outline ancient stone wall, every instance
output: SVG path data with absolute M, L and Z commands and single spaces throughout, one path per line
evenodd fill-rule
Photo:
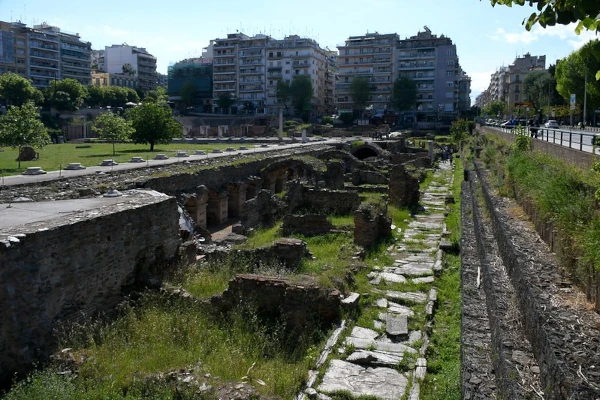
M 0 231 L 0 303 L 2 307 L 0 318 L 0 379 L 6 379 L 16 371 L 23 371 L 35 361 L 43 360 L 53 349 L 54 341 L 52 333 L 58 322 L 74 320 L 100 311 L 113 309 L 120 300 L 122 287 L 135 283 L 137 272 L 147 268 L 151 269 L 176 256 L 179 243 L 179 216 L 175 198 L 157 194 L 126 203 L 122 202 L 77 214 Z
M 282 228 L 282 233 L 287 236 L 292 233 L 300 234 L 309 236 L 314 235 L 322 235 L 331 232 L 335 227 L 327 219 L 327 215 L 323 214 L 312 214 L 308 215 L 288 215 L 284 216 Z
M 321 213 L 326 213 L 349 214 L 355 211 L 360 204 L 360 199 L 357 191 L 328 190 L 309 189 L 305 195 L 305 206 Z
M 292 332 L 300 332 L 328 326 L 340 318 L 340 293 L 337 289 L 325 288 L 320 288 L 311 277 L 296 277 L 293 283 L 280 278 L 255 275 L 238 275 L 230 281 L 228 289 L 220 296 L 215 296 L 211 299 L 211 303 L 223 312 L 228 312 L 240 304 L 245 304 L 256 308 L 257 314 L 275 319 L 280 318 L 285 318 L 286 328 Z
M 374 214 L 371 210 L 365 209 L 359 209 L 354 212 L 354 243 L 366 248 L 375 245 L 380 238 L 391 236 L 391 220 L 385 213 L 378 213 Z
M 401 207 L 412 206 L 418 203 L 420 194 L 419 191 L 419 181 L 406 171 L 405 165 L 400 164 L 393 167 L 390 172 L 389 187 L 389 198 L 391 203 Z
M 352 185 L 361 185 L 366 184 L 375 185 L 386 184 L 388 183 L 388 179 L 383 173 L 371 171 L 357 169 L 352 172 Z

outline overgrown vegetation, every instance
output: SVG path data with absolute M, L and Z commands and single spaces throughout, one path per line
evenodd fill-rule
M 430 400 L 461 399 L 460 359 L 460 341 L 461 333 L 460 329 L 461 311 L 460 280 L 460 267 L 461 263 L 459 254 L 444 253 L 444 270 L 442 275 L 436 282 L 438 293 L 439 306 L 435 316 L 433 331 L 427 354 L 428 366 L 428 373 L 422 386 L 421 397 Z M 457 249 L 461 238 L 460 196 L 463 171 L 461 159 L 456 159 L 455 166 L 453 192 L 456 203 L 451 205 L 451 211 L 445 221 L 448 229 L 451 233 L 450 241 Z
M 529 151 L 529 146 L 524 142 L 515 144 L 510 148 L 504 143 L 498 140 L 487 140 L 481 155 L 482 160 L 492 173 L 493 182 L 501 194 L 515 197 L 530 204 L 537 210 L 538 218 L 553 226 L 558 236 L 556 251 L 562 266 L 570 273 L 578 284 L 583 285 L 594 280 L 594 271 L 600 267 L 600 215 L 595 194 L 600 185 L 600 174 L 594 171 L 584 171 L 543 153 Z

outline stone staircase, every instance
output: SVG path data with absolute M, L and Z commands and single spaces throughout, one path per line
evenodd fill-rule
M 307 388 L 297 399 L 315 398 L 325 400 L 337 392 L 346 392 L 355 397 L 364 396 L 373 396 L 380 399 L 393 400 L 404 398 L 415 400 L 420 399 L 420 385 L 426 374 L 427 361 L 425 357 L 429 341 L 427 332 L 434 314 L 437 301 L 437 292 L 435 280 L 442 270 L 442 247 L 449 245 L 445 240 L 444 214 L 446 207 L 446 197 L 451 193 L 453 165 L 443 161 L 433 175 L 445 183 L 441 184 L 434 181 L 426 190 L 421 199 L 424 210 L 408 226 L 401 241 L 388 248 L 389 255 L 396 261 L 391 265 L 373 268 L 368 276 L 371 287 L 370 293 L 364 293 L 370 301 L 368 308 L 376 309 L 377 318 L 366 326 L 354 326 L 329 364 L 319 384 L 313 389 L 312 384 L 317 380 L 313 371 Z M 394 291 L 384 288 L 384 284 L 393 285 Z M 408 290 L 398 289 L 404 285 Z

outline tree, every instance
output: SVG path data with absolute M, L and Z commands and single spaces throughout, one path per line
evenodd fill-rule
M 50 87 L 46 90 L 46 97 L 49 104 L 59 110 L 74 111 L 79 109 L 88 95 L 87 89 L 79 82 L 74 79 L 69 78 L 56 81 L 51 81 Z
M 33 101 L 36 104 L 41 104 L 43 101 L 43 93 L 37 89 L 32 85 L 31 81 L 16 74 L 8 72 L 0 75 L 0 97 L 8 100 L 9 104 L 20 106 L 29 101 Z
M 490 0 L 493 7 L 497 4 L 504 5 L 511 7 L 514 5 L 524 6 L 527 2 L 531 7 L 536 7 L 538 11 L 532 13 L 529 18 L 525 19 L 523 22 L 527 30 L 531 30 L 533 26 L 537 23 L 544 28 L 558 24 L 567 25 L 574 22 L 578 22 L 575 32 L 578 34 L 584 29 L 600 32 L 600 2 L 593 0 L 564 0 L 560 1 L 552 0 Z M 600 80 L 600 70 L 596 70 L 595 74 L 597 80 Z
M 88 96 L 85 103 L 92 107 L 101 106 L 99 105 L 104 105 L 104 97 L 105 87 L 98 86 L 92 85 L 87 88 L 88 92 Z
M 350 95 L 355 105 L 361 112 L 361 115 L 364 110 L 366 105 L 369 100 L 371 93 L 370 83 L 369 78 L 362 76 L 353 79 L 350 85 L 349 92 L 350 90 Z
M 21 149 L 25 146 L 39 147 L 42 148 L 51 142 L 46 128 L 40 120 L 34 103 L 30 101 L 20 106 L 16 106 L 10 107 L 5 115 L 0 116 L 0 145 L 10 147 L 17 148 L 19 156 L 21 153 Z M 18 168 L 21 169 L 20 157 L 18 159 Z
M 166 144 L 170 143 L 174 137 L 181 136 L 183 131 L 180 123 L 175 120 L 172 114 L 170 107 L 153 102 L 145 102 L 141 105 L 130 109 L 126 112 L 126 117 L 136 131 L 130 136 L 134 143 L 150 144 L 150 151 L 154 151 L 154 144 Z
M 308 110 L 312 101 L 313 93 L 313 89 L 312 82 L 310 77 L 306 75 L 302 75 L 294 78 L 290 86 L 291 98 L 292 104 L 297 113 L 307 119 L 308 114 L 304 112 Z
M 136 103 L 136 104 L 140 102 L 140 98 L 136 90 L 135 90 L 131 88 L 125 88 L 127 96 L 127 102 L 131 102 Z
M 112 142 L 113 151 L 113 155 L 116 155 L 115 146 L 116 141 L 126 141 L 135 131 L 131 124 L 131 121 L 126 120 L 120 116 L 111 112 L 102 114 L 96 118 L 92 126 L 92 130 L 97 133 L 101 139 Z
M 507 106 L 505 102 L 498 100 L 494 101 L 493 101 L 485 106 L 483 112 L 489 116 L 495 118 L 499 116 L 500 117 L 504 116 L 506 111 Z
M 523 90 L 527 101 L 531 102 L 534 109 L 536 110 L 548 105 L 551 97 L 551 89 L 556 86 L 556 84 L 548 71 L 533 71 L 527 75 L 524 81 Z
M 399 111 L 409 110 L 413 106 L 415 105 L 417 97 L 417 86 L 415 82 L 411 79 L 407 77 L 401 77 L 396 80 L 393 86 L 392 95 L 392 102 L 395 108 Z
M 134 75 L 136 74 L 136 70 L 128 63 L 124 63 L 126 64 L 123 64 L 122 69 L 123 74 L 127 74 L 130 76 Z
M 167 91 L 165 87 L 160 86 L 153 90 L 149 90 L 144 99 L 145 100 L 153 101 L 157 103 L 166 103 L 168 100 L 168 96 Z
M 182 85 L 179 93 L 183 104 L 186 108 L 191 106 L 195 103 L 197 90 L 193 82 L 189 81 L 185 81 Z
M 592 40 L 582 47 L 565 58 L 558 60 L 555 74 L 557 91 L 567 102 L 570 98 L 570 94 L 575 94 L 578 101 L 582 103 L 584 96 L 584 86 L 587 93 L 587 102 L 588 110 L 595 109 L 600 105 L 600 81 L 589 78 L 593 75 L 595 71 L 600 70 L 600 61 L 595 57 L 596 52 L 600 52 L 600 41 L 596 40 Z M 586 74 L 588 75 L 587 86 L 585 84 L 585 78 Z
M 221 110 L 222 114 L 224 110 L 229 110 L 229 108 L 233 105 L 235 101 L 234 100 L 229 93 L 222 93 L 224 94 L 220 94 L 217 100 L 217 105 Z
M 287 113 L 289 112 L 287 103 L 289 102 L 291 95 L 291 87 L 289 81 L 285 81 L 281 78 L 277 80 L 276 93 L 276 98 L 278 102 L 283 105 Z

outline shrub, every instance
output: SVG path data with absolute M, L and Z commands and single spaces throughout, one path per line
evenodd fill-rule
M 339 119 L 345 124 L 352 124 L 354 120 L 354 116 L 353 113 L 342 113 L 341 115 L 340 113 Z

